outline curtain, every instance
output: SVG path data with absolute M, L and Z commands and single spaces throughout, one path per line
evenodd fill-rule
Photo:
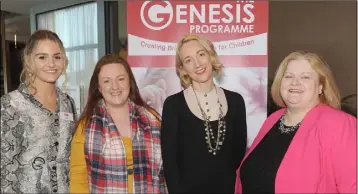
M 69 62 L 67 69 L 67 87 L 74 86 L 80 86 L 81 90 L 80 100 L 81 108 L 87 100 L 87 96 L 90 80 L 96 63 L 98 59 L 98 50 L 97 3 L 95 2 L 77 5 L 58 10 L 48 12 L 37 15 L 37 29 L 47 29 L 56 32 L 62 41 L 64 45 Z M 57 83 L 59 86 L 63 85 L 64 78 L 62 75 Z

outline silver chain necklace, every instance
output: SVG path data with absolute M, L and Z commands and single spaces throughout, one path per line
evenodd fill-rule
M 217 102 L 219 106 L 218 128 L 216 137 L 215 139 L 211 124 L 210 123 L 210 117 L 207 116 L 200 103 L 196 93 L 192 86 L 192 88 L 194 93 L 204 121 L 205 131 L 206 135 L 205 138 L 207 145 L 208 151 L 214 155 L 219 151 L 221 146 L 222 146 L 225 139 L 226 129 L 226 123 L 223 117 L 222 104 L 220 103 L 217 91 L 216 86 L 214 86 L 218 98 Z M 203 96 L 207 97 L 207 93 Z M 207 111 L 210 112 L 209 108 Z M 215 146 L 212 145 L 215 144 Z
M 284 116 L 285 116 L 287 112 L 286 110 L 280 119 L 279 128 L 281 132 L 281 134 L 289 134 L 297 130 L 300 126 L 302 121 L 297 124 L 294 126 L 285 127 L 284 124 Z

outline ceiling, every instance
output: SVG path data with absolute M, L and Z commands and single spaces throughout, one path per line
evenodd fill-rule
M 27 37 L 29 37 L 31 33 L 30 18 L 30 8 L 41 5 L 54 0 L 1 0 L 1 10 L 4 14 L 5 24 L 6 39 L 9 40 L 13 40 L 15 32 L 18 37 L 18 41 L 23 41 L 27 39 Z
M 1 0 L 1 10 L 14 13 L 23 14 L 28 15 L 30 12 L 30 8 L 33 7 L 46 3 L 53 0 Z
M 15 31 L 19 41 L 25 40 L 29 37 L 31 33 L 30 16 L 30 12 L 31 8 L 37 7 L 47 6 L 53 4 L 60 4 L 58 5 L 64 4 L 71 3 L 75 1 L 79 2 L 84 1 L 89 1 L 87 0 L 0 0 L 1 6 L 1 10 L 5 16 L 5 24 L 6 40 L 13 40 L 14 35 Z
M 30 9 L 33 7 L 35 7 L 52 4 L 65 4 L 75 2 L 73 1 L 82 2 L 78 0 L 1 0 L 1 10 L 10 12 L 14 13 L 23 14 L 27 15 L 30 14 Z M 81 0 L 84 2 L 90 0 Z

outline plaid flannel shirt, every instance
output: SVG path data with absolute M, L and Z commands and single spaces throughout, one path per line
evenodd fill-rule
M 85 155 L 88 172 L 90 193 L 128 193 L 128 187 L 127 183 L 128 173 L 126 162 L 126 157 L 124 145 L 119 133 L 112 119 L 107 112 L 104 106 L 103 100 L 101 100 L 96 108 L 93 115 L 90 119 L 85 131 L 86 136 L 85 145 Z M 133 185 L 133 193 L 167 193 L 162 163 L 160 140 L 160 123 L 149 111 L 142 107 L 136 105 L 132 102 L 129 102 L 130 118 L 130 122 L 132 131 L 133 169 L 134 176 Z

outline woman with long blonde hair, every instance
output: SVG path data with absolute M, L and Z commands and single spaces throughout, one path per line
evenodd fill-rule
M 21 84 L 17 89 L 1 97 L 1 193 L 67 193 L 69 180 L 68 176 L 69 172 L 69 164 L 70 146 L 76 117 L 74 101 L 71 97 L 56 87 L 56 82 L 61 75 L 64 74 L 67 66 L 67 58 L 62 42 L 56 33 L 46 30 L 38 30 L 32 34 L 26 44 L 23 54 L 23 70 L 21 76 Z

